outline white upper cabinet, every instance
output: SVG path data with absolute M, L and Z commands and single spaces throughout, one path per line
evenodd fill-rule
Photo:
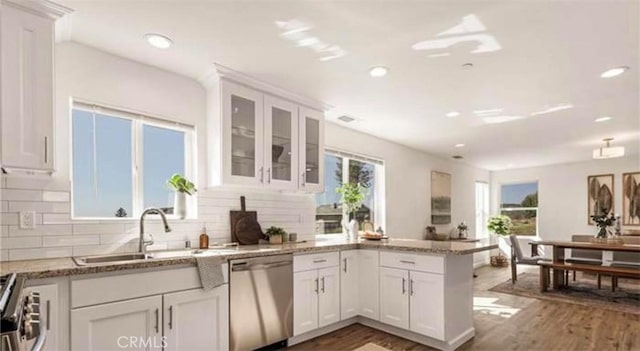
M 323 114 L 318 111 L 301 107 L 300 113 L 300 188 L 305 191 L 310 192 L 324 192 L 324 127 Z
M 290 102 L 270 96 L 265 96 L 264 103 L 265 138 L 267 146 L 264 154 L 266 178 L 266 185 L 274 188 L 295 190 L 298 185 L 298 162 L 299 158 L 298 137 L 298 106 Z
M 222 128 L 223 156 L 224 164 L 222 170 L 224 183 L 233 184 L 259 185 L 264 182 L 264 169 L 263 165 L 264 141 L 263 95 L 255 91 L 234 83 L 226 82 L 222 86 Z
M 323 145 L 324 117 L 321 111 L 324 107 L 322 104 L 269 85 L 242 74 L 217 65 L 214 73 L 204 79 L 203 84 L 208 88 L 207 127 L 209 181 L 211 186 L 227 185 L 257 187 L 268 189 L 313 192 L 322 192 L 324 152 Z
M 54 27 L 55 19 L 71 11 L 51 3 L 44 5 L 37 1 L 3 1 L 0 10 L 0 65 L 1 157 L 0 164 L 7 170 L 38 171 L 52 172 L 54 168 L 53 150 L 54 126 L 54 67 Z

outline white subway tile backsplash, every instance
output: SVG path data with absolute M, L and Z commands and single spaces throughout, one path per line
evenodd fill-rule
M 0 190 L 0 198 L 4 201 L 10 200 L 23 201 L 42 201 L 42 191 L 38 190 L 33 190 L 11 189 L 5 189 Z
M 32 229 L 23 229 L 18 226 L 14 225 L 8 226 L 9 236 L 39 236 L 62 235 L 72 235 L 72 224 L 58 224 L 56 225 L 39 225 Z
M 116 245 L 89 245 L 85 246 L 73 246 L 73 256 L 78 256 L 99 255 L 117 253 L 124 251 L 124 247 Z
M 49 176 L 46 176 L 41 178 L 32 176 L 28 177 L 12 176 L 6 176 L 6 188 L 17 189 L 37 189 L 44 190 L 63 191 L 67 191 L 71 188 L 69 182 L 65 181 L 56 180 Z
M 69 192 L 49 191 L 44 191 L 42 194 L 42 200 L 48 202 L 70 202 L 70 194 Z
M 82 235 L 80 236 L 50 236 L 42 238 L 42 243 L 44 247 L 72 246 L 96 245 L 100 244 L 100 240 L 98 236 L 92 235 Z
M 126 232 L 124 223 L 119 223 L 109 223 L 87 224 L 73 224 L 73 235 L 94 234 L 123 234 Z
M 33 211 L 45 213 L 69 213 L 70 209 L 70 204 L 62 202 L 42 202 L 20 201 L 9 201 L 9 212 Z
M 0 216 L 0 225 L 17 225 L 19 222 L 19 218 L 18 213 L 1 213 Z
M 16 260 L 39 259 L 49 258 L 64 257 L 68 257 L 72 256 L 72 247 L 61 247 L 59 248 L 49 248 L 27 249 L 15 249 L 9 251 L 9 260 Z
M 137 218 L 117 219 L 72 219 L 70 214 L 71 202 L 68 184 L 44 179 L 6 178 L 7 188 L 0 190 L 0 210 L 1 214 L 0 231 L 3 245 L 11 245 L 11 248 L 2 247 L 9 260 L 103 254 L 138 250 L 139 222 Z M 225 243 L 230 241 L 229 210 L 240 210 L 240 196 L 245 195 L 247 199 L 247 210 L 258 211 L 258 218 L 264 231 L 271 225 L 278 225 L 290 232 L 297 232 L 301 241 L 312 239 L 315 232 L 315 202 L 312 195 L 284 194 L 259 191 L 253 192 L 235 189 L 217 189 L 213 190 L 205 189 L 198 193 L 198 219 L 177 220 L 169 219 L 172 232 L 166 233 L 159 218 L 151 216 L 145 220 L 145 234 L 152 234 L 156 243 L 151 249 L 183 249 L 185 241 L 189 241 L 196 248 L 201 230 L 205 226 L 211 242 Z M 21 229 L 18 225 L 18 215 L 19 211 L 35 211 L 37 227 L 31 229 Z
M 5 249 L 0 249 L 0 262 L 3 261 L 8 261 L 9 259 L 9 250 Z
M 2 237 L 0 240 L 0 246 L 4 249 L 32 248 L 38 247 L 42 247 L 42 241 L 41 237 Z
M 60 214 L 58 213 L 45 213 L 43 214 L 42 215 L 42 224 L 71 224 L 72 222 L 71 218 L 69 213 Z

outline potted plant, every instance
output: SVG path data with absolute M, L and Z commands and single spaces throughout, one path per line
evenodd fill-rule
M 607 237 L 611 234 L 607 228 L 613 225 L 616 221 L 616 216 L 612 213 L 608 215 L 609 209 L 603 209 L 602 214 L 590 216 L 595 224 L 599 229 L 593 241 L 598 242 L 607 242 Z
M 266 235 L 268 236 L 270 244 L 282 244 L 283 240 L 283 236 L 286 235 L 286 231 L 283 229 L 279 227 L 271 226 L 266 231 Z
M 186 218 L 187 213 L 186 202 L 186 195 L 193 195 L 197 190 L 194 184 L 181 175 L 176 173 L 166 183 L 175 191 L 173 212 L 178 218 L 182 219 Z
M 487 225 L 488 230 L 493 233 L 500 237 L 504 236 L 509 235 L 512 225 L 510 218 L 504 215 L 497 215 L 490 218 Z M 498 255 L 491 256 L 491 265 L 495 267 L 504 267 L 508 266 L 508 261 L 507 257 L 501 255 L 500 249 L 498 249 Z
M 341 194 L 341 201 L 349 216 L 350 220 L 346 228 L 348 236 L 353 237 L 357 236 L 359 225 L 356 216 L 357 210 L 361 207 L 366 195 L 366 188 L 359 183 L 344 183 L 342 186 L 336 189 L 337 193 Z

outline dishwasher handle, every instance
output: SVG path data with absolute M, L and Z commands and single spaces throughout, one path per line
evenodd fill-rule
M 232 272 L 242 271 L 263 270 L 292 265 L 294 263 L 290 260 L 285 261 L 281 261 L 266 263 L 251 263 L 247 262 L 233 263 L 231 268 Z

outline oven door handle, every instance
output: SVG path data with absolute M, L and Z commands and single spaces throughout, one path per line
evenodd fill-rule
M 44 326 L 41 325 L 40 330 L 39 336 L 37 337 L 35 342 L 31 349 L 31 351 L 40 351 L 44 350 L 44 349 L 46 338 L 47 329 L 48 325 Z

